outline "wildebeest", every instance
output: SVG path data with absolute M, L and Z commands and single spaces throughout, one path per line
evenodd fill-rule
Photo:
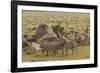
M 63 38 L 58 38 L 57 40 L 49 42 L 42 42 L 40 45 L 40 46 L 42 49 L 42 53 L 43 55 L 46 51 L 48 57 L 49 52 L 53 52 L 53 53 L 55 56 L 58 52 L 58 50 L 62 50 L 62 54 L 63 56 L 64 46 L 66 42 L 67 41 Z

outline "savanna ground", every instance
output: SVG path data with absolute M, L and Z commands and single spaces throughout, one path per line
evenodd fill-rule
M 29 62 L 42 61 L 47 61 L 60 60 L 74 60 L 85 59 L 89 59 L 90 57 L 90 51 L 89 46 L 82 46 L 74 49 L 76 50 L 74 51 L 77 51 L 77 55 L 76 52 L 72 55 L 72 51 L 70 49 L 67 56 L 66 52 L 63 56 L 60 50 L 59 52 L 60 53 L 55 56 L 51 54 L 52 55 L 46 56 L 46 54 L 44 55 L 41 54 L 41 52 L 37 52 L 36 54 L 36 52 L 32 54 L 27 54 L 23 55 L 23 62 Z
M 90 22 L 90 15 L 87 13 L 69 13 L 65 12 L 67 13 L 61 12 L 45 12 L 35 11 L 31 11 L 23 10 L 22 12 L 23 28 L 23 32 L 27 33 L 29 35 L 36 35 L 35 31 L 36 32 L 35 28 L 36 29 L 38 25 L 38 24 L 42 23 L 46 23 L 51 27 L 57 25 L 62 25 L 60 26 L 64 28 L 62 32 L 61 30 L 61 34 L 66 37 L 67 36 L 73 36 L 73 34 L 65 34 L 68 33 L 70 30 L 70 28 L 74 28 L 72 29 L 81 33 L 84 33 L 84 30 L 86 30 L 90 23 L 89 20 Z M 36 51 L 31 53 L 27 52 L 31 50 L 28 50 L 31 48 L 27 47 L 22 49 L 24 49 L 23 52 L 22 61 L 25 62 L 43 61 L 54 60 L 74 60 L 85 59 L 89 59 L 90 57 L 90 45 L 82 45 L 77 47 L 76 46 L 75 51 L 77 51 L 77 55 L 75 52 L 72 56 L 71 54 L 71 50 L 69 48 L 68 55 L 66 54 L 62 55 L 60 50 L 59 52 L 56 56 L 52 55 L 47 56 L 44 54 L 45 55 L 40 54 L 43 52 L 39 51 Z M 25 50 L 27 51 L 24 51 Z

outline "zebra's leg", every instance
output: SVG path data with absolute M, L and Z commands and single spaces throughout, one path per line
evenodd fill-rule
M 43 47 L 42 50 L 42 57 L 43 55 L 44 51 L 43 53 Z
M 58 48 L 55 53 L 57 56 L 58 52 Z
M 54 54 L 54 50 L 51 50 L 52 57 Z
M 56 56 L 57 52 L 58 51 L 54 50 L 53 51 L 54 56 Z
M 74 53 L 74 48 L 71 48 L 72 52 L 72 56 Z
M 44 55 L 45 51 L 45 49 L 42 49 L 42 55 Z
M 76 55 L 78 55 L 78 48 L 76 48 Z
M 68 49 L 66 49 L 66 55 L 68 55 Z
M 48 57 L 48 52 L 50 51 L 46 50 L 47 55 Z
M 64 55 L 64 49 L 62 49 L 62 55 Z
M 77 56 L 78 54 L 77 49 L 76 48 L 72 48 L 72 55 L 76 54 Z M 76 50 L 75 51 L 75 49 L 76 49 Z
M 55 57 L 57 53 L 57 52 L 55 49 L 54 54 Z

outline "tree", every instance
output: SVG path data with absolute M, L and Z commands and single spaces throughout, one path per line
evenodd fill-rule
M 58 24 L 54 26 L 52 26 L 53 30 L 56 34 L 58 38 L 60 38 L 62 34 L 63 36 L 64 34 L 64 27 L 59 24 Z

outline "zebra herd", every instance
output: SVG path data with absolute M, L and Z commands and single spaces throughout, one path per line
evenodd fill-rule
M 74 40 L 70 39 L 71 40 L 66 40 L 66 38 L 64 37 L 59 38 L 56 40 L 48 42 L 47 40 L 47 42 L 43 42 L 39 43 L 40 45 L 41 51 L 43 56 L 45 53 L 47 56 L 52 53 L 54 55 L 60 54 L 59 53 L 60 50 L 62 53 L 63 56 L 65 52 L 68 56 L 68 51 L 71 50 L 72 52 L 72 56 L 75 52 L 77 55 L 77 48 L 79 45 L 80 44 L 83 42 L 86 42 L 84 43 L 89 44 L 89 40 L 86 40 L 88 38 L 89 39 L 89 37 L 86 38 L 85 36 L 83 41 L 83 36 L 77 36 Z M 28 41 L 24 39 L 23 42 L 24 45 L 28 46 Z
M 58 50 L 62 50 L 62 54 L 63 54 L 63 50 L 65 43 L 66 42 L 64 38 L 58 38 L 57 40 L 49 42 L 42 42 L 40 45 L 40 46 L 42 49 L 42 53 L 43 55 L 46 51 L 47 55 L 47 57 L 49 52 L 53 52 L 53 53 L 55 56 L 58 52 Z
M 84 34 L 84 35 L 77 32 L 75 32 L 75 36 L 74 39 L 66 40 L 66 38 L 65 37 L 61 37 L 56 40 L 49 42 L 44 42 L 40 43 L 40 47 L 42 48 L 42 54 L 45 54 L 46 52 L 47 56 L 48 56 L 51 51 L 54 55 L 57 55 L 59 50 L 63 51 L 62 52 L 62 55 L 64 55 L 64 51 L 68 56 L 68 50 L 71 50 L 72 52 L 72 56 L 74 53 L 78 54 L 77 51 L 77 47 L 79 47 L 81 45 L 89 45 L 90 43 L 90 38 L 89 34 L 85 33 L 87 34 Z
M 72 56 L 74 53 L 78 54 L 76 48 L 77 50 L 77 46 L 78 47 L 81 45 L 89 45 L 90 43 L 90 33 L 89 32 L 83 33 L 85 34 L 77 32 L 74 31 L 73 33 L 74 35 L 74 39 L 72 39 L 66 40 L 67 37 L 65 37 L 60 35 L 60 37 L 52 41 L 43 41 L 38 43 L 37 41 L 37 43 L 41 46 L 38 46 L 42 49 L 41 50 L 42 55 L 46 54 L 47 56 L 51 54 L 55 55 L 54 56 L 60 53 L 58 52 L 60 51 L 62 55 L 67 54 L 68 56 L 68 51 L 71 50 L 72 52 Z M 26 40 L 27 35 L 26 37 L 25 34 L 22 43 L 23 41 L 23 47 L 24 47 L 28 46 L 29 42 L 34 42 L 32 41 L 36 42 L 36 39 L 34 38 L 29 39 L 31 38 L 27 39 Z
M 48 57 L 49 52 L 53 52 L 54 55 L 57 55 L 59 50 L 61 50 L 62 54 L 63 55 L 64 55 L 64 51 L 66 51 L 67 55 L 68 53 L 68 49 L 71 49 L 72 50 L 72 54 L 76 51 L 73 49 L 77 46 L 76 42 L 72 41 L 68 41 L 63 37 L 59 38 L 57 40 L 49 42 L 44 42 L 40 43 L 40 47 L 42 48 L 42 55 L 46 53 Z M 66 50 L 64 50 L 64 49 L 65 49 Z

